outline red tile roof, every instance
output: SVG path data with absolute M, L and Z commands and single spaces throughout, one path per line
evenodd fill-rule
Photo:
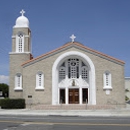
M 121 60 L 119 60 L 115 58 L 102 53 L 95 50 L 89 48 L 80 43 L 76 42 L 71 42 L 67 43 L 60 47 L 56 49 L 42 55 L 38 57 L 32 59 L 22 64 L 23 67 L 24 65 L 32 62 L 44 57 L 54 53 L 61 50 L 73 45 L 81 48 L 91 52 L 102 56 L 107 58 L 111 60 L 113 60 L 122 64 L 125 64 L 125 62 Z

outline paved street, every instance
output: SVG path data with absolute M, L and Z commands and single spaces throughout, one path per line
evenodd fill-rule
M 111 129 L 118 130 L 129 130 L 130 128 L 130 117 L 77 117 L 79 116 L 72 117 L 54 116 L 16 116 L 0 116 L 0 130 L 38 130 L 76 130 L 97 130 L 113 130 Z

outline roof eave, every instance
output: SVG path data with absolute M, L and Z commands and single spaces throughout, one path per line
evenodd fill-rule
M 54 55 L 54 54 L 69 48 L 70 47 L 74 47 L 72 46 L 77 47 L 79 47 L 77 48 L 82 49 L 89 52 L 90 53 L 92 53 L 101 57 L 105 58 L 109 60 L 120 64 L 123 65 L 125 64 L 125 62 L 121 60 L 119 60 L 113 57 L 109 56 L 105 54 L 92 49 L 85 46 L 84 45 L 77 42 L 71 42 L 67 43 L 60 47 L 56 49 L 42 55 L 37 57 L 22 64 L 22 66 L 25 66 L 34 62 L 36 62 L 40 60 L 42 58 L 47 57 L 53 55 Z

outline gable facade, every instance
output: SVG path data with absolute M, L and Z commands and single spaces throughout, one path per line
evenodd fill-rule
M 30 95 L 34 96 L 34 103 L 37 103 L 38 99 L 41 103 L 50 104 L 54 104 L 52 105 L 60 104 L 60 99 L 59 95 L 60 89 L 63 85 L 63 87 L 66 91 L 66 100 L 68 100 L 65 104 L 69 104 L 69 97 L 67 94 L 69 92 L 69 88 L 76 88 L 80 89 L 80 95 L 81 93 L 83 88 L 88 88 L 88 97 L 87 102 L 91 104 L 91 105 L 100 104 L 108 104 L 114 102 L 121 104 L 123 104 L 124 100 L 123 96 L 124 88 L 123 83 L 124 85 L 124 79 L 123 74 L 124 76 L 124 70 L 122 65 L 113 62 L 108 60 L 81 50 L 74 47 L 72 47 L 59 53 L 55 53 L 55 55 L 51 56 L 46 57 L 48 58 L 39 59 L 38 61 L 28 65 L 23 66 L 23 77 L 26 82 L 25 83 L 27 84 L 24 84 L 25 88 L 23 88 L 27 94 L 24 98 L 28 99 L 28 95 Z M 59 72 L 60 66 L 63 62 L 68 60 L 69 59 L 78 59 L 82 61 L 87 65 L 88 69 L 88 76 L 89 80 L 88 83 L 84 84 L 82 82 L 80 87 L 80 82 L 77 77 L 72 78 L 72 79 L 68 80 L 68 84 L 63 83 L 63 80 L 60 85 L 59 80 Z M 43 90 L 37 90 L 36 87 L 36 75 L 40 70 L 44 75 L 44 85 Z M 105 86 L 104 83 L 105 82 L 104 75 L 107 70 L 111 75 L 111 86 Z M 79 104 L 83 104 L 83 99 L 79 98 Z M 75 86 L 72 85 L 73 79 L 76 79 L 75 80 Z M 31 90 L 33 91 L 30 91 L 30 87 L 27 88 L 26 86 L 33 86 Z M 28 80 L 30 81 L 32 82 L 28 82 Z M 86 86 L 83 85 L 85 84 Z

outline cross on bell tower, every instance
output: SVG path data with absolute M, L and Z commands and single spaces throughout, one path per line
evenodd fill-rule
M 25 12 L 25 11 L 22 9 L 20 12 L 23 17 Z

